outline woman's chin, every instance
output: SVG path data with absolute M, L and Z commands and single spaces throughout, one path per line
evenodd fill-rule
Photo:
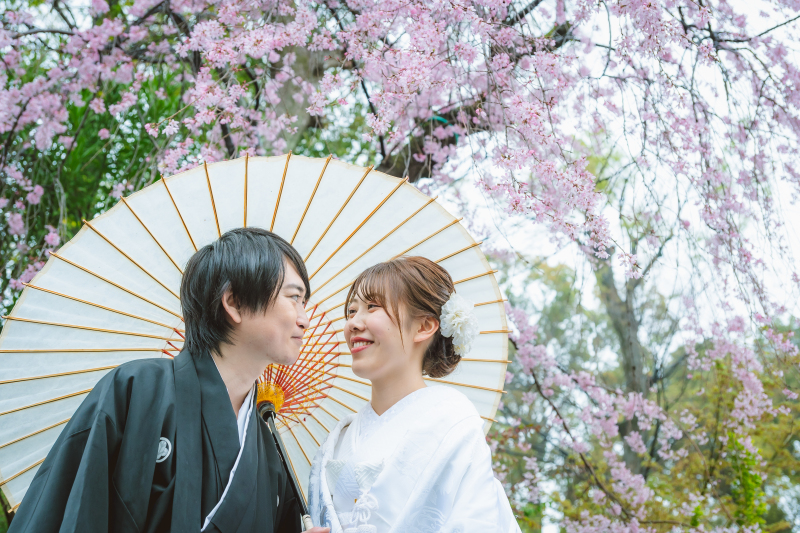
M 361 379 L 372 380 L 374 376 L 375 372 L 374 370 L 368 362 L 364 360 L 359 360 L 354 357 L 352 363 L 351 369 L 354 374 Z

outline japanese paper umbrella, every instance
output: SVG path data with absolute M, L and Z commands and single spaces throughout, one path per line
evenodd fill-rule
M 331 159 L 288 156 L 242 158 L 203 166 L 163 179 L 124 199 L 104 214 L 86 223 L 75 237 L 49 258 L 45 267 L 24 290 L 0 334 L 0 484 L 13 509 L 18 506 L 41 463 L 72 414 L 100 378 L 123 362 L 146 357 L 174 357 L 181 348 L 184 333 L 178 292 L 184 265 L 195 251 L 231 229 L 244 226 L 270 229 L 293 244 L 306 262 L 313 290 L 307 309 L 311 321 L 299 361 L 291 367 L 268 367 L 262 391 L 277 407 L 279 429 L 293 468 L 305 493 L 311 462 L 319 446 L 339 419 L 360 409 L 370 398 L 370 383 L 352 374 L 350 357 L 343 335 L 345 293 L 356 276 L 368 266 L 402 255 L 420 255 L 434 260 L 449 271 L 461 296 L 474 303 L 482 333 L 455 372 L 444 379 L 427 379 L 429 386 L 452 386 L 469 397 L 489 427 L 501 397 L 507 360 L 507 326 L 502 296 L 488 262 L 471 236 L 452 214 L 404 180 Z

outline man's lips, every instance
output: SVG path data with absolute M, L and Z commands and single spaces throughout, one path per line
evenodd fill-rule
M 351 350 L 351 354 L 355 354 L 364 350 L 372 345 L 374 341 L 360 337 L 350 338 Z

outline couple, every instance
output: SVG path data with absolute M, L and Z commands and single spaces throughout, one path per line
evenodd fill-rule
M 70 419 L 38 471 L 8 532 L 190 532 L 259 533 L 303 531 L 299 507 L 268 426 L 256 415 L 254 384 L 268 364 L 290 365 L 298 359 L 308 321 L 304 306 L 311 291 L 304 263 L 292 246 L 273 233 L 253 227 L 230 231 L 197 252 L 187 264 L 179 291 L 187 335 L 184 349 L 174 359 L 142 359 L 121 365 L 102 378 Z M 379 264 L 361 274 L 347 296 L 345 337 L 353 356 L 353 372 L 373 382 L 372 402 L 359 412 L 340 421 L 319 450 L 310 475 L 310 503 L 314 533 L 519 531 L 501 486 L 492 476 L 490 451 L 484 439 L 481 418 L 462 394 L 445 387 L 426 388 L 422 375 L 444 376 L 454 369 L 463 349 L 441 333 L 440 315 L 454 288 L 448 272 L 426 259 L 410 257 Z

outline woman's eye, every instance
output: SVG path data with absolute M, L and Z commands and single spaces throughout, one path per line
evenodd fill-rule
M 368 309 L 373 308 L 377 308 L 381 307 L 377 304 L 369 304 L 367 305 Z
M 293 299 L 296 302 L 300 301 L 300 296 L 298 295 L 294 295 L 289 298 Z

